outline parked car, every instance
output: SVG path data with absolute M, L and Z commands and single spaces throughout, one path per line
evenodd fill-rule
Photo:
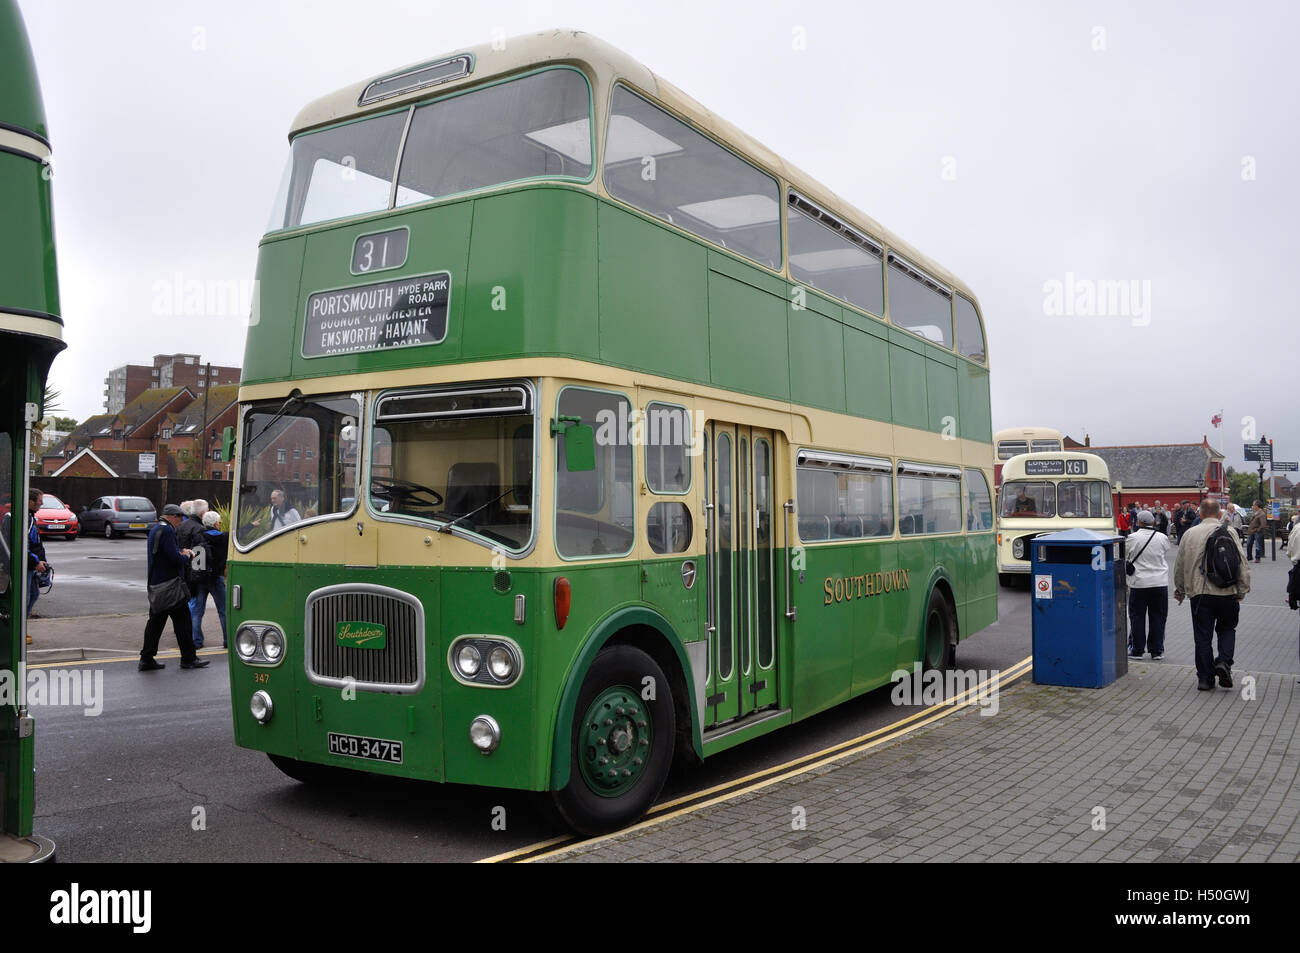
M 35 523 L 41 538 L 59 536 L 69 540 L 75 540 L 80 530 L 79 519 L 68 506 L 58 498 L 50 494 L 43 494 L 40 507 L 35 514 Z
M 132 532 L 147 533 L 158 519 L 154 504 L 148 498 L 125 496 L 107 496 L 96 499 L 81 512 L 82 532 L 103 535 L 107 540 Z

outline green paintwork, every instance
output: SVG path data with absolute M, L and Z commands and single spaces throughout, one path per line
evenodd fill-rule
M 938 432 L 990 444 L 988 369 L 810 290 L 795 308 L 794 284 L 577 186 L 530 183 L 406 211 L 388 212 L 276 234 L 264 240 L 259 258 L 260 312 L 250 328 L 244 366 L 244 384 L 463 363 L 465 380 L 474 380 L 473 362 L 539 356 L 570 357 Z M 683 676 L 672 687 L 689 716 L 691 747 L 701 758 L 880 687 L 922 657 L 926 600 L 937 586 L 951 592 L 961 639 L 997 619 L 994 534 L 809 545 L 792 579 L 797 621 L 784 616 L 782 550 L 775 550 L 776 666 L 753 705 L 776 714 L 709 738 L 697 698 L 686 646 L 704 639 L 704 533 L 695 525 L 695 552 L 662 558 L 510 569 L 510 591 L 497 592 L 490 568 L 406 566 L 364 570 L 364 581 L 417 595 L 425 609 L 425 684 L 415 694 L 358 693 L 355 701 L 309 681 L 303 672 L 302 605 L 314 589 L 357 579 L 356 572 L 324 565 L 277 566 L 232 559 L 229 582 L 244 585 L 244 610 L 230 610 L 232 628 L 244 619 L 279 622 L 289 637 L 285 660 L 273 670 L 231 664 L 236 741 L 245 746 L 325 763 L 432 780 L 537 790 L 560 789 L 569 783 L 573 723 L 583 680 L 598 652 L 613 639 L 633 641 Z M 347 276 L 353 242 L 380 226 L 410 228 L 410 259 L 381 280 L 445 270 L 452 275 L 447 338 L 439 345 L 308 359 L 302 356 L 303 304 L 312 292 L 369 282 Z M 525 663 L 519 682 L 505 689 L 459 682 L 446 663 L 450 644 L 466 634 L 507 636 L 518 644 Z M 328 731 L 405 741 L 405 764 L 359 763 L 327 752 Z M 824 604 L 824 579 L 906 571 L 908 591 Z M 469 724 L 486 713 L 503 729 L 499 748 L 485 757 L 469 743 Z M 259 726 L 247 712 L 247 698 L 260 687 L 288 700 L 268 726 Z M 573 589 L 567 627 L 557 629 L 551 603 L 554 582 L 564 575 Z M 685 590 L 680 570 L 687 559 L 696 561 L 699 583 Z M 584 737 L 609 742 L 615 726 L 600 724 Z M 525 624 L 513 621 L 516 595 L 527 599 Z M 599 791 L 601 782 L 578 753 L 586 782 Z
M 260 315 L 248 333 L 243 383 L 517 357 L 562 356 L 643 370 L 678 379 L 943 432 L 945 417 L 955 418 L 959 437 L 990 443 L 986 369 L 937 346 L 805 290 L 805 308 L 792 307 L 792 283 L 638 213 L 561 183 L 537 183 L 413 210 L 381 213 L 274 235 L 264 239 L 259 259 Z M 411 253 L 405 267 L 383 273 L 383 281 L 446 269 L 452 276 L 447 339 L 441 344 L 388 351 L 302 358 L 303 304 L 312 292 L 369 283 L 346 275 L 355 238 L 377 228 L 409 227 Z
M 643 706 L 637 689 L 630 686 L 614 686 L 602 692 L 587 708 L 579 734 L 578 762 L 583 782 L 599 796 L 616 797 L 624 793 L 636 782 L 650 757 L 655 742 L 652 722 Z
M 16 0 L 0 0 L 0 123 L 26 131 L 44 140 L 49 138 L 35 63 L 26 31 Z
M 49 318 L 50 335 L 58 333 L 59 304 L 49 166 L 30 156 L 0 149 L 0 311 L 29 312 L 32 316 Z M 5 456 L 0 463 L 0 502 L 12 509 L 0 522 L 6 529 L 3 553 L 23 554 L 26 529 L 25 474 L 28 464 L 25 451 L 25 405 L 30 402 L 40 405 L 51 362 L 64 345 L 57 337 L 0 330 L 0 446 Z M 35 66 L 16 0 L 0 0 L 0 124 L 23 135 L 48 138 Z M 20 733 L 16 707 L 0 705 L 0 834 L 24 837 L 31 835 L 35 804 L 34 750 L 39 718 L 34 717 L 30 732 Z M 26 633 L 22 562 L 15 574 L 6 556 L 4 580 L 0 587 L 0 672 L 18 673 Z

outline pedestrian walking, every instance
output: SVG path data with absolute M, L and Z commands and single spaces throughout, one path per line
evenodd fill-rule
M 36 514 L 40 508 L 44 493 L 37 488 L 30 488 L 28 496 L 28 586 L 26 609 L 27 619 L 42 617 L 32 611 L 39 596 L 39 576 L 48 571 L 48 564 L 46 560 L 46 553 L 35 520 Z M 26 644 L 32 644 L 32 637 L 29 632 L 26 637 Z
M 1239 538 L 1221 523 L 1219 503 L 1213 499 L 1202 502 L 1200 509 L 1201 522 L 1187 533 L 1177 555 L 1175 566 L 1175 600 L 1181 605 L 1185 597 L 1190 597 L 1195 647 L 1195 659 L 1199 690 L 1212 690 L 1216 675 L 1223 688 L 1232 688 L 1231 669 L 1234 662 L 1235 643 L 1240 601 L 1250 589 L 1249 563 Z M 1214 654 L 1214 640 L 1217 633 L 1218 655 Z
M 1248 528 L 1249 542 L 1246 548 L 1246 552 L 1248 559 L 1253 548 L 1256 554 L 1254 562 L 1259 563 L 1262 559 L 1264 548 L 1264 535 L 1267 523 L 1266 515 L 1261 500 L 1256 500 L 1252 507 Z
M 1129 658 L 1139 660 L 1148 649 L 1154 662 L 1163 659 L 1168 605 L 1168 573 L 1167 552 L 1174 547 L 1168 536 L 1157 531 L 1153 514 L 1145 509 L 1138 513 L 1139 528 L 1129 539 L 1126 551 L 1134 554 L 1127 559 L 1126 573 L 1128 582 L 1129 640 Z
M 196 649 L 204 646 L 202 623 L 209 594 L 215 602 L 222 630 L 222 647 L 228 647 L 226 616 L 226 592 L 225 577 L 229 536 L 220 529 L 220 514 L 208 509 L 202 518 L 205 529 L 197 544 L 196 557 L 201 554 L 199 561 L 192 560 L 192 565 L 197 566 L 193 573 L 195 581 L 194 592 L 189 604 L 191 616 L 193 639 Z
M 191 636 L 191 619 L 188 607 L 189 594 L 185 581 L 185 574 L 191 552 L 178 546 L 176 532 L 182 521 L 181 507 L 168 503 L 163 509 L 161 520 L 150 530 L 147 543 L 147 567 L 150 610 L 144 633 L 144 642 L 138 667 L 141 672 L 165 668 L 164 663 L 157 662 L 155 657 L 166 621 L 170 618 L 181 654 L 180 668 L 185 669 L 203 668 L 209 664 L 208 660 L 197 657 Z

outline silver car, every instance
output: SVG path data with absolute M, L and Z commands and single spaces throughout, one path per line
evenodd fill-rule
M 82 535 L 101 534 L 108 540 L 132 532 L 147 534 L 158 519 L 154 505 L 148 498 L 127 496 L 106 496 L 96 499 L 80 513 Z

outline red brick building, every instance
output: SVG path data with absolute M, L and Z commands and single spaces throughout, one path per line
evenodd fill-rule
M 241 371 L 239 367 L 205 364 L 197 354 L 154 355 L 152 366 L 130 364 L 111 370 L 105 380 L 105 409 L 110 413 L 119 413 L 147 390 L 186 387 L 198 395 L 210 387 L 239 383 Z

